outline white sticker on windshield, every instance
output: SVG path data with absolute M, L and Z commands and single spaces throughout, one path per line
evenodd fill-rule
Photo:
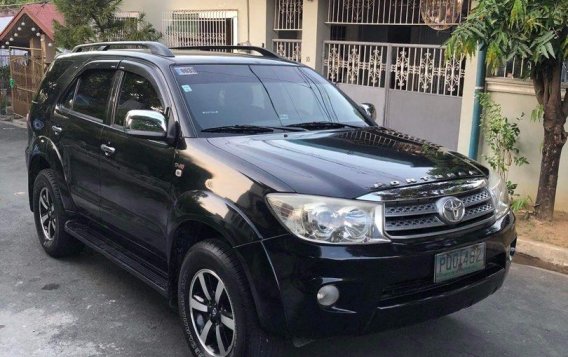
M 190 86 L 191 85 L 182 85 L 182 87 L 183 91 L 187 93 L 192 92 L 192 90 Z
M 184 67 L 176 67 L 175 69 L 178 75 L 195 75 L 199 73 L 191 66 L 186 66 Z
M 280 120 L 284 120 L 285 121 L 289 119 L 289 118 L 288 114 L 281 114 L 279 115 L 280 119 Z

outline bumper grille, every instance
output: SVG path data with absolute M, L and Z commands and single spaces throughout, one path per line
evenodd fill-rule
M 460 224 L 450 225 L 443 221 L 439 216 L 436 204 L 440 197 L 420 199 L 413 203 L 392 201 L 385 203 L 385 231 L 389 236 L 394 237 L 406 238 L 423 235 L 441 234 L 445 232 L 476 225 L 486 221 L 493 216 L 494 210 L 492 199 L 488 189 L 484 187 L 470 192 L 454 195 L 463 201 L 465 206 L 465 214 Z

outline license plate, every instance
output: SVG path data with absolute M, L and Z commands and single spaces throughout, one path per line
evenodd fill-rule
M 447 252 L 437 254 L 435 257 L 435 262 L 434 281 L 437 283 L 456 278 L 477 271 L 485 269 L 485 257 L 486 247 L 485 243 L 480 243 L 478 244 L 462 248 Z

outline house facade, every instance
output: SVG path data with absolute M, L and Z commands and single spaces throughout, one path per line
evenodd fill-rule
M 27 4 L 20 7 L 18 11 L 11 16 L 10 20 L 0 33 L 0 51 L 3 59 L 7 59 L 10 72 L 10 77 L 12 81 L 11 100 L 12 109 L 16 115 L 23 117 L 28 113 L 31 102 L 42 78 L 46 68 L 52 61 L 56 53 L 54 42 L 54 22 L 64 23 L 63 17 L 57 10 L 53 3 L 39 3 Z M 10 14 L 6 9 L 4 14 Z
M 473 111 L 477 70 L 477 58 L 465 59 L 446 56 L 443 44 L 450 35 L 453 27 L 463 20 L 472 6 L 471 0 L 210 0 L 161 0 L 158 7 L 156 0 L 123 0 L 120 16 L 129 17 L 143 12 L 150 23 L 163 34 L 162 41 L 172 47 L 199 45 L 217 45 L 247 43 L 271 49 L 282 56 L 314 68 L 356 101 L 375 104 L 379 124 L 439 143 L 457 151 L 467 154 L 472 143 Z M 518 117 L 523 112 L 529 116 L 536 103 L 530 82 L 522 79 L 523 65 L 514 64 L 487 78 L 486 88 L 510 117 Z M 523 120 L 521 124 L 520 148 L 532 164 L 511 171 L 511 179 L 519 184 L 518 193 L 535 198 L 540 166 L 541 124 Z M 568 210 L 568 186 L 561 183 L 568 181 L 568 153 L 561 164 L 557 202 L 557 209 Z M 479 159 L 488 150 L 481 138 Z

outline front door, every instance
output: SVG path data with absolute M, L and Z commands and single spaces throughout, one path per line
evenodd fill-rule
M 166 259 L 166 234 L 168 218 L 172 203 L 171 182 L 174 176 L 174 164 L 175 148 L 163 142 L 131 137 L 125 133 L 124 125 L 125 117 L 129 110 L 152 110 L 164 113 L 167 106 L 158 85 L 158 72 L 151 68 L 133 62 L 123 61 L 120 66 L 120 85 L 114 93 L 116 104 L 109 123 L 104 129 L 102 135 L 102 143 L 113 149 L 115 153 L 104 155 L 101 160 L 101 213 L 103 222 L 121 237 L 133 242 L 136 250 L 158 266 L 164 266 Z
M 58 148 L 71 195 L 77 208 L 80 213 L 94 220 L 99 220 L 100 171 L 99 166 L 102 152 L 100 148 L 102 131 L 109 109 L 110 94 L 115 77 L 118 61 L 97 61 L 87 65 L 78 78 L 74 80 L 56 106 L 50 127 L 53 132 L 54 141 Z

